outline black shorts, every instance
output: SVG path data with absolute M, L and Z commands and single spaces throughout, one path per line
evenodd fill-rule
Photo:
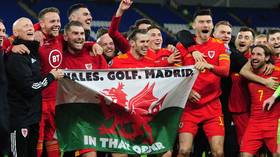
M 12 131 L 10 135 L 11 139 L 11 156 L 24 157 L 36 157 L 37 155 L 37 145 L 39 134 L 39 123 L 37 123 L 29 126 L 17 129 Z

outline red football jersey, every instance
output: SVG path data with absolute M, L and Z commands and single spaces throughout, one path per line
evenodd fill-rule
M 52 37 L 46 36 L 46 38 L 44 41 L 43 45 L 39 48 L 39 52 L 41 64 L 41 73 L 43 77 L 44 77 L 52 70 L 50 69 L 61 68 L 62 61 L 63 45 L 63 35 L 60 35 L 56 37 Z M 57 82 L 58 81 L 53 81 L 48 87 L 43 90 L 42 94 L 43 98 L 51 99 L 55 99 L 56 98 Z
M 232 84 L 228 103 L 229 111 L 235 113 L 249 112 L 249 104 L 250 102 L 248 98 L 249 96 L 246 79 L 239 75 L 239 73 L 235 73 L 235 72 L 231 74 L 231 76 Z M 247 51 L 244 55 L 247 59 L 250 58 L 250 53 L 248 52 Z
M 87 48 L 84 47 L 78 54 L 73 54 L 67 51 L 64 52 L 63 57 L 62 67 L 65 69 L 85 69 L 89 70 L 96 69 L 108 69 L 108 66 L 106 61 L 103 55 L 91 56 Z
M 268 88 L 260 84 L 254 82 L 250 82 L 248 85 L 249 90 L 251 97 L 251 109 L 250 118 L 260 120 L 258 121 L 273 119 L 277 119 L 279 118 L 280 108 L 280 102 L 275 103 L 270 111 L 263 111 L 263 101 L 270 97 L 274 92 L 274 90 Z M 271 73 L 273 74 L 269 75 L 260 74 L 258 75 L 265 78 L 272 77 L 277 77 L 279 81 L 280 77 L 280 69 L 279 67 L 275 67 L 275 70 Z
M 117 49 L 119 49 L 122 53 L 126 53 L 130 50 L 131 46 L 129 43 L 129 41 L 118 31 L 120 22 L 121 21 L 121 17 L 117 17 L 113 16 L 111 24 L 108 32 L 110 36 L 113 40 Z M 148 51 L 146 55 L 146 57 L 154 60 L 157 67 L 165 67 L 170 65 L 167 60 L 168 57 L 173 53 L 168 50 L 163 48 L 162 48 L 156 52 L 150 49 Z
M 172 53 L 172 52 L 164 48 L 162 48 L 156 52 L 151 49 L 148 49 L 148 51 L 146 55 L 146 58 L 150 58 L 155 61 L 156 66 L 159 67 L 166 67 L 171 65 L 169 64 L 167 58 L 168 60 L 168 58 Z
M 195 103 L 190 103 L 191 107 L 196 108 L 197 108 L 205 104 L 218 98 L 221 94 L 221 89 L 220 84 L 221 76 L 219 76 L 215 74 L 211 71 L 207 69 L 201 72 L 200 72 L 195 83 L 193 87 L 193 89 L 201 95 L 201 100 Z M 204 54 L 206 56 L 208 56 L 204 59 L 210 64 L 214 65 L 215 66 L 228 66 L 226 67 L 229 71 L 229 62 L 230 62 L 228 54 L 226 53 L 226 49 L 223 42 L 219 40 L 214 38 L 210 38 L 208 41 L 202 44 L 198 44 L 195 46 L 197 50 Z M 195 63 L 195 62 L 190 52 L 189 54 L 185 48 L 184 48 L 182 44 L 178 44 L 177 47 L 181 53 L 183 58 L 183 65 L 191 65 Z
M 274 55 L 273 57 L 274 65 L 279 66 L 280 66 L 280 57 Z
M 140 68 L 151 67 L 155 67 L 155 63 L 154 60 L 148 57 L 144 56 L 142 59 L 138 60 L 133 57 L 131 53 L 132 52 L 127 52 L 129 53 L 122 54 L 118 56 L 114 57 L 110 64 L 110 68 Z

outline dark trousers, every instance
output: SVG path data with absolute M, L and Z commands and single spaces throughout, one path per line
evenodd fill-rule
M 36 157 L 37 155 L 37 145 L 39 134 L 39 123 L 37 123 L 29 126 L 17 129 L 12 131 L 10 136 L 11 138 L 11 156 L 15 157 Z

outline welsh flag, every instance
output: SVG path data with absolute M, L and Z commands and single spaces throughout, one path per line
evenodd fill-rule
M 152 154 L 165 152 L 172 149 L 176 136 L 179 124 L 180 116 L 186 103 L 188 96 L 198 74 L 198 72 L 191 66 L 186 67 L 155 68 L 149 69 L 114 69 L 99 71 L 88 71 L 84 70 L 70 71 L 66 71 L 67 78 L 60 80 L 58 90 L 56 112 L 57 135 L 62 152 L 82 149 L 87 148 L 94 148 L 98 151 L 117 152 L 131 154 Z

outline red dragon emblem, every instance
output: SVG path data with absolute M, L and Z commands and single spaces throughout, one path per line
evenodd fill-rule
M 105 120 L 112 122 L 108 125 L 102 124 L 99 129 L 101 135 L 106 134 L 110 134 L 119 135 L 127 139 L 135 141 L 135 140 L 151 144 L 153 143 L 152 130 L 151 126 L 149 124 L 152 119 L 153 115 L 159 112 L 166 95 L 160 100 L 153 95 L 153 91 L 155 84 L 154 82 L 150 87 L 149 83 L 136 95 L 132 97 L 128 102 L 127 98 L 127 94 L 123 91 L 124 85 L 120 82 L 117 87 L 118 88 L 104 89 L 102 92 L 105 96 L 111 98 L 112 102 L 108 105 L 103 105 L 102 111 L 105 116 Z M 105 104 L 105 99 L 102 100 Z M 158 101 L 157 104 L 153 102 Z

